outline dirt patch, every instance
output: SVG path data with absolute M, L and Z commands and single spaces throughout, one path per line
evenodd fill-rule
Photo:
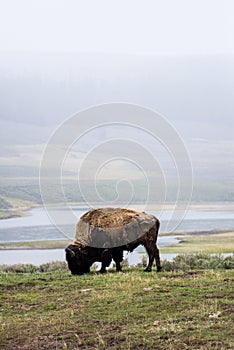
M 189 271 L 187 272 L 183 272 L 185 273 L 171 275 L 164 277 L 160 278 L 163 279 L 173 279 L 180 278 L 184 279 L 189 278 L 193 278 L 194 276 L 204 274 L 204 271 Z
M 17 283 L 12 285 L 4 285 L 0 286 L 4 289 L 2 290 L 11 290 L 21 288 L 22 286 L 27 287 L 33 287 L 37 284 L 34 282 L 19 282 L 21 283 Z

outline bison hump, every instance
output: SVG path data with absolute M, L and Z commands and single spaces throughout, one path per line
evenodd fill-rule
M 93 227 L 110 228 L 114 228 L 119 227 L 123 225 L 125 225 L 131 222 L 133 218 L 139 216 L 139 213 L 133 210 L 118 208 L 100 208 L 98 209 L 94 209 L 89 211 L 82 216 L 81 219 L 90 225 L 95 226 Z
M 76 231 L 75 242 L 86 246 L 90 246 L 98 248 L 110 248 L 125 245 L 137 240 L 154 226 L 156 221 L 154 216 L 144 213 L 128 209 L 107 207 L 109 208 L 100 208 L 91 210 L 87 212 L 81 217 L 76 226 Z

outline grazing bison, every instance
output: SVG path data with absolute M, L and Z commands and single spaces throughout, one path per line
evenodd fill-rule
M 147 214 L 143 212 L 137 212 L 132 210 L 117 208 L 100 208 L 91 210 L 84 214 L 77 223 L 75 241 L 65 249 L 66 253 L 66 259 L 71 273 L 81 275 L 89 272 L 92 264 L 97 261 L 102 263 L 100 272 L 104 273 L 110 264 L 112 259 L 116 262 L 116 271 L 121 271 L 121 266 L 120 264 L 123 259 L 123 251 L 127 251 L 131 252 L 140 245 L 143 245 L 148 253 L 149 259 L 148 265 L 144 271 L 151 272 L 154 259 L 156 260 L 157 271 L 161 271 L 159 252 L 156 244 L 160 223 L 158 219 L 152 215 Z

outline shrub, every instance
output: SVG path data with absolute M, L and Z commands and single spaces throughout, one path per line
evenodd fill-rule
M 122 264 L 121 264 L 124 269 L 125 266 L 125 268 L 129 267 L 129 262 L 128 258 L 124 258 L 126 259 L 123 259 Z
M 210 269 L 234 269 L 234 256 L 229 256 L 225 258 L 220 255 L 212 255 L 201 253 L 199 254 L 189 254 L 179 255 L 174 258 L 171 262 L 166 260 L 162 260 L 162 266 L 164 271 L 176 271 L 180 270 L 185 271 L 197 269 L 201 270 Z
M 9 273 L 9 272 L 14 273 L 27 273 L 46 272 L 55 271 L 66 270 L 68 269 L 67 265 L 65 261 L 55 261 L 47 263 L 46 263 L 39 266 L 40 267 L 30 264 L 24 264 L 4 265 L 0 265 L 0 272 L 4 272 Z
M 213 269 L 234 269 L 234 256 L 223 257 L 220 255 L 211 255 L 201 253 L 203 254 L 189 254 L 179 255 L 175 257 L 172 261 L 164 260 L 162 262 L 162 266 L 164 271 L 186 271 L 198 269 L 198 270 Z M 68 271 L 67 263 L 64 261 L 55 261 L 43 264 L 38 267 L 31 264 L 0 265 L 0 272 L 11 273 L 40 273 L 56 271 Z M 143 255 L 141 263 L 138 264 L 137 267 L 146 267 L 148 259 Z M 129 267 L 128 259 L 124 259 L 122 263 L 123 268 Z M 95 263 L 92 267 L 93 271 L 97 266 Z M 115 267 L 115 264 L 112 265 Z
M 230 256 L 226 257 L 223 261 L 223 268 L 226 269 L 234 269 L 234 258 Z
M 146 268 L 148 264 L 148 257 L 145 255 L 143 255 L 141 259 L 141 263 L 140 261 L 136 266 L 140 268 Z
M 45 263 L 39 266 L 39 271 L 42 272 L 58 271 L 62 270 L 66 270 L 68 269 L 67 264 L 65 261 L 53 261 L 51 262 Z
M 1 265 L 0 267 L 0 271 L 3 272 L 24 273 L 33 273 L 38 272 L 38 267 L 35 266 L 31 264 L 15 264 L 13 265 Z

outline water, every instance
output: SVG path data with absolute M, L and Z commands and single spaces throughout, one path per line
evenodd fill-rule
M 64 234 L 53 226 L 43 208 L 37 208 L 30 211 L 30 216 L 19 218 L 15 218 L 4 220 L 0 220 L 0 242 L 30 241 L 60 239 L 65 239 Z M 188 211 L 186 216 L 181 224 L 177 227 L 177 231 L 202 231 L 215 229 L 234 228 L 234 214 L 227 206 L 227 210 L 219 210 L 215 209 L 205 210 L 192 210 Z M 0 264 L 31 263 L 37 265 L 50 261 L 61 260 L 65 258 L 63 249 L 57 249 L 53 250 L 28 250 L 0 251 Z M 136 264 L 141 261 L 142 254 L 138 254 L 144 252 L 144 248 L 138 247 L 133 254 L 124 254 L 128 259 L 130 264 Z M 177 243 L 176 236 L 160 237 L 159 235 L 158 247 Z M 164 232 L 168 219 L 171 217 L 172 211 L 166 209 L 160 218 L 161 224 L 160 232 Z M 76 207 L 72 209 L 76 212 L 77 219 L 88 209 Z M 63 230 L 69 232 L 75 232 L 75 225 L 64 225 Z M 55 210 L 62 216 L 64 212 L 64 208 L 56 208 Z M 162 258 L 172 259 L 173 256 L 168 255 Z M 74 237 L 71 234 L 71 239 Z
M 3 264 L 11 265 L 16 264 L 32 264 L 38 266 L 44 263 L 60 260 L 58 261 L 64 261 L 65 259 L 65 251 L 62 249 L 44 249 L 42 250 L 8 250 L 0 251 L 0 265 Z

